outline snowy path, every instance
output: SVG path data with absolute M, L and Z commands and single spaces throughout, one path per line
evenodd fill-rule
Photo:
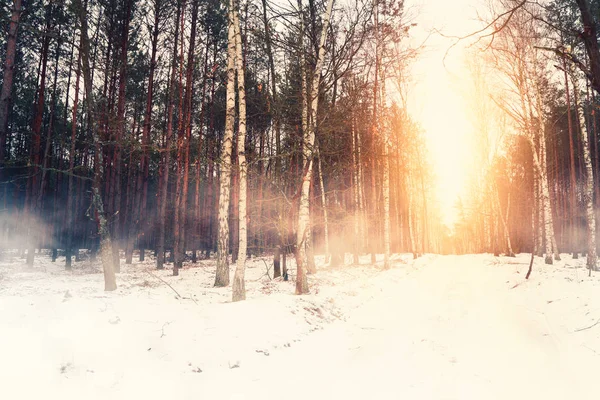
M 501 276 L 496 276 L 480 265 L 464 264 L 461 257 L 438 257 L 430 264 L 407 272 L 391 271 L 387 282 L 378 295 L 347 322 L 315 334 L 286 353 L 280 353 L 241 368 L 228 378 L 229 384 L 218 381 L 218 377 L 206 376 L 209 387 L 223 389 L 232 399 L 279 398 L 303 399 L 309 398 L 374 399 L 540 399 L 597 398 L 600 388 L 597 381 L 581 382 L 581 370 L 592 366 L 576 365 L 574 360 L 580 360 L 561 346 L 560 337 L 544 315 L 513 301 Z M 600 358 L 595 358 L 595 370 L 600 363 Z M 209 393 L 218 397 L 218 391 Z
M 600 326 L 576 332 L 600 318 L 600 278 L 589 278 L 580 261 L 567 260 L 549 268 L 537 263 L 531 281 L 522 280 L 529 260 L 526 254 L 514 259 L 496 259 L 489 255 L 428 256 L 385 272 L 369 266 L 320 271 L 313 279 L 313 295 L 300 297 L 289 294 L 293 283 L 251 279 L 251 299 L 243 303 L 228 304 L 229 290 L 211 288 L 212 267 L 191 269 L 175 280 L 164 275 L 185 294 L 197 296 L 198 302 L 176 300 L 166 286 L 150 286 L 137 265 L 121 276 L 121 292 L 108 295 L 98 291 L 101 275 L 69 275 L 55 270 L 52 274 L 8 275 L 0 292 L 0 398 L 29 399 L 201 399 L 528 399 L 592 399 L 600 395 L 600 382 L 597 378 L 600 361 Z M 263 263 L 257 259 L 249 271 L 255 278 L 263 274 Z M 340 309 L 348 318 L 334 321 Z

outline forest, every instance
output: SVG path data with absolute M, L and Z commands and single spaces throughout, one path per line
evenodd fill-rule
M 598 398 L 598 359 L 600 352 L 600 279 L 598 259 L 600 189 L 600 0 L 3 0 L 0 11 L 0 394 L 13 399 L 262 399 L 461 399 L 593 400 Z
M 101 256 L 106 290 L 114 290 L 121 263 L 131 264 L 135 253 L 141 262 L 151 253 L 157 269 L 171 268 L 175 276 L 186 262 L 216 258 L 215 287 L 233 285 L 234 299 L 244 299 L 244 268 L 247 258 L 272 254 L 273 276 L 288 279 L 288 255 L 295 260 L 296 294 L 309 292 L 306 275 L 315 273 L 315 253 L 324 254 L 331 265 L 344 264 L 347 252 L 355 265 L 361 254 L 384 254 L 384 269 L 389 267 L 390 254 L 408 252 L 416 258 L 425 253 L 456 254 L 488 252 L 497 255 L 533 252 L 550 264 L 564 253 L 585 255 L 590 272 L 597 269 L 596 212 L 600 191 L 596 104 L 600 83 L 600 53 L 597 37 L 598 4 L 594 1 L 491 1 L 480 13 L 481 29 L 455 39 L 455 44 L 471 40 L 465 63 L 472 125 L 477 132 L 466 194 L 455 200 L 456 224 L 444 225 L 434 194 L 436 182 L 421 124 L 407 109 L 411 98 L 411 65 L 427 47 L 410 39 L 414 24 L 402 0 L 299 1 L 295 4 L 245 1 L 179 0 L 12 0 L 0 8 L 2 76 L 0 106 L 0 187 L 2 249 L 18 249 L 30 268 L 43 248 L 69 271 L 73 258 Z M 231 280 L 229 263 L 237 265 Z

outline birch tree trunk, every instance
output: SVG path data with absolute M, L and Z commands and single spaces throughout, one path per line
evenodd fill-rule
M 302 135 L 303 139 L 302 145 L 303 157 L 303 169 L 307 162 L 306 150 L 307 146 L 307 138 L 309 127 L 309 108 L 308 77 L 304 39 L 305 31 L 305 22 L 302 1 L 298 0 L 298 8 L 300 15 L 299 40 L 299 52 L 301 80 L 302 101 L 301 110 Z M 303 237 L 302 242 L 298 244 L 296 252 L 297 264 L 299 259 L 305 260 L 307 259 L 306 250 L 306 239 L 304 229 L 302 233 Z M 310 220 L 310 206 L 309 204 L 306 211 L 307 213 L 307 220 Z M 297 228 L 299 233 L 300 224 Z M 302 279 L 306 279 L 304 276 Z
M 324 181 L 323 178 L 322 163 L 320 149 L 321 148 L 317 147 L 318 155 L 317 153 L 318 160 L 319 178 L 319 182 L 321 194 L 321 200 L 323 209 L 324 225 L 324 234 L 325 256 L 325 263 L 327 264 L 330 259 L 329 234 L 329 226 L 327 206 Z
M 361 211 L 359 204 L 360 195 L 359 176 L 358 153 L 358 144 L 356 139 L 355 124 L 354 116 L 352 116 L 351 124 L 352 146 L 353 179 L 354 195 L 354 247 L 353 254 L 354 256 L 353 263 L 357 265 L 359 264 L 360 242 L 360 225 Z
M 370 184 L 371 188 L 371 211 L 372 209 L 371 219 L 377 219 L 377 211 L 376 164 L 375 160 L 376 150 L 376 139 L 378 132 L 378 79 L 380 58 L 379 55 L 379 33 L 378 12 L 379 8 L 378 6 L 379 0 L 374 0 L 374 18 L 375 40 L 375 61 L 373 93 L 373 107 L 371 133 L 371 180 Z M 372 223 L 371 235 L 368 237 L 371 254 L 371 264 L 376 264 L 377 232 L 377 225 Z
M 391 241 L 390 212 L 390 163 L 389 159 L 390 151 L 390 127 L 386 124 L 380 121 L 378 125 L 383 127 L 383 189 L 384 230 L 384 269 L 390 269 L 390 264 Z M 381 110 L 385 110 L 386 105 L 385 100 L 386 85 L 385 74 L 380 72 L 381 86 L 381 93 L 378 94 L 381 96 L 380 107 Z M 424 192 L 422 172 L 421 177 L 422 189 Z
M 231 160 L 235 118 L 235 73 L 236 53 L 235 32 L 233 11 L 235 6 L 233 0 L 229 0 L 228 23 L 227 72 L 226 107 L 226 117 L 224 134 L 220 159 L 220 184 L 219 193 L 218 226 L 217 267 L 216 271 L 215 284 L 216 287 L 223 287 L 229 285 L 229 263 L 228 259 L 229 245 L 229 234 L 228 215 L 230 199 Z
M 548 220 L 551 213 L 550 200 L 547 176 L 544 172 L 540 158 L 543 154 L 538 157 L 538 153 L 535 151 L 535 147 L 533 139 L 530 134 L 527 136 L 533 151 L 532 150 L 534 167 L 537 173 L 538 181 L 537 185 L 539 189 L 540 205 L 542 209 L 544 231 L 546 238 L 544 249 L 545 249 L 545 264 L 553 264 L 552 239 L 552 223 Z M 538 244 L 542 242 L 541 234 L 538 238 Z
M 504 239 L 506 243 L 507 249 L 507 256 L 511 257 L 515 257 L 512 247 L 510 237 L 508 226 L 508 216 L 510 205 L 510 192 L 508 195 L 508 200 L 506 214 L 502 213 L 500 202 L 499 188 L 498 190 L 497 186 L 494 191 L 496 192 L 495 200 L 498 214 L 503 226 Z
M 322 30 L 319 45 L 318 57 L 313 76 L 311 89 L 310 108 L 310 116 L 308 128 L 304 133 L 303 154 L 304 163 L 303 168 L 303 175 L 299 206 L 297 236 L 296 240 L 297 250 L 297 263 L 296 294 L 303 294 L 308 293 L 308 284 L 304 268 L 305 261 L 301 249 L 304 245 L 306 234 L 306 230 L 310 228 L 309 202 L 310 200 L 310 185 L 312 176 L 313 162 L 313 152 L 315 140 L 315 129 L 316 125 L 318 108 L 320 79 L 325 53 L 325 41 L 327 36 L 328 26 L 333 6 L 334 0 L 328 0 L 327 8 L 322 19 Z
M 408 209 L 408 224 L 410 243 L 410 248 L 413 255 L 413 259 L 417 259 L 418 255 L 417 254 L 415 239 L 414 226 L 414 221 L 413 214 L 414 216 L 413 193 L 413 188 L 411 184 L 411 180 L 409 176 L 407 179 Z
M 385 134 L 384 141 L 385 141 L 383 154 L 384 158 L 383 173 L 383 183 L 384 229 L 384 269 L 390 269 L 390 260 L 389 262 L 391 245 L 390 228 L 390 194 L 389 161 L 388 155 L 389 153 L 389 134 L 387 129 L 385 129 Z
M 587 260 L 587 266 L 592 270 L 598 270 L 597 263 L 596 238 L 596 224 L 594 208 L 594 182 L 593 169 L 589 146 L 588 134 L 587 129 L 584 112 L 584 105 L 578 100 L 578 96 L 575 96 L 576 100 L 575 104 L 580 126 L 580 135 L 583 151 L 583 160 L 585 165 L 586 173 L 584 191 L 584 198 L 586 214 L 586 218 L 588 231 L 588 240 L 587 245 L 588 249 Z M 578 87 L 576 78 L 573 79 L 573 89 L 577 94 Z
M 233 9 L 236 58 L 236 64 L 238 88 L 239 116 L 239 129 L 237 141 L 237 145 L 239 172 L 239 245 L 237 263 L 233 283 L 233 288 L 232 301 L 236 301 L 245 300 L 246 296 L 245 287 L 245 266 L 247 250 L 247 168 L 245 153 L 246 127 L 246 112 L 245 79 L 242 52 L 242 40 L 238 13 L 237 9 Z
M 548 264 L 552 264 L 552 260 L 548 261 L 548 247 L 550 247 L 550 253 L 554 255 L 554 259 L 558 261 L 560 260 L 560 255 L 556 243 L 554 232 L 554 227 L 548 179 L 547 162 L 547 156 L 546 139 L 541 101 L 541 94 L 538 81 L 536 78 L 536 105 L 538 117 L 539 136 L 540 146 L 540 172 L 544 217 L 544 223 L 546 238 L 546 258 L 545 262 Z

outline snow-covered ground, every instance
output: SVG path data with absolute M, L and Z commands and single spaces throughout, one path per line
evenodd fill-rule
M 537 259 L 530 280 L 524 280 L 530 257 L 524 254 L 514 258 L 496 258 L 490 255 L 445 256 L 428 255 L 415 261 L 408 255 L 395 255 L 391 271 L 368 265 L 370 257 L 362 258 L 365 265 L 328 269 L 319 257 L 319 273 L 310 277 L 311 295 L 294 296 L 294 281 L 271 280 L 267 275 L 270 259 L 250 259 L 247 274 L 248 301 L 231 304 L 231 288 L 214 288 L 214 261 L 186 264 L 179 277 L 170 276 L 171 270 L 154 271 L 153 260 L 122 267 L 116 292 L 104 293 L 100 267 L 85 260 L 76 264 L 72 273 L 63 270 L 63 258 L 53 265 L 46 254 L 36 258 L 35 268 L 27 271 L 17 254 L 5 254 L 0 264 L 0 397 L 10 399 L 282 399 L 534 399 L 597 398 L 600 393 L 600 275 L 589 277 L 583 260 L 573 260 L 567 255 L 552 267 Z

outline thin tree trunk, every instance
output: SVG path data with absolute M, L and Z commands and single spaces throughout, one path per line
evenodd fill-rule
M 361 216 L 361 212 L 359 204 L 360 195 L 359 176 L 358 151 L 359 144 L 357 143 L 356 136 L 355 116 L 351 116 L 351 130 L 352 158 L 353 170 L 354 206 L 354 236 L 353 263 L 356 265 L 360 264 L 359 258 L 360 250 L 360 244 L 361 238 L 360 234 Z
M 376 170 L 376 164 L 375 160 L 376 152 L 376 140 L 378 133 L 378 111 L 379 89 L 379 65 L 380 61 L 379 52 L 379 0 L 374 0 L 374 18 L 375 40 L 375 62 L 373 92 L 373 111 L 371 125 L 371 198 L 372 202 L 371 206 L 372 210 L 371 220 L 376 219 L 377 203 Z M 376 261 L 377 236 L 376 234 L 377 230 L 376 225 L 372 225 L 371 234 L 369 237 L 369 245 L 371 253 L 371 264 L 375 265 Z
M 414 221 L 413 217 L 414 215 L 413 194 L 412 196 L 413 190 L 410 177 L 407 178 L 408 198 L 408 225 L 411 251 L 413 255 L 413 259 L 416 259 L 418 257 L 416 249 L 415 237 L 414 230 Z
M 115 272 L 120 272 L 119 242 L 121 214 L 121 152 L 122 142 L 124 135 L 126 122 L 125 118 L 126 94 L 127 72 L 129 37 L 129 30 L 132 11 L 132 6 L 133 0 L 126 0 L 126 7 L 121 35 L 121 47 L 117 109 L 117 119 L 115 143 L 113 174 L 114 202 L 114 206 L 113 210 L 115 217 L 113 224 L 113 252 Z
M 508 194 L 508 198 L 506 214 L 502 213 L 500 202 L 500 196 L 498 187 L 496 187 L 494 191 L 496 192 L 495 201 L 496 199 L 496 205 L 498 212 L 499 217 L 501 220 L 503 226 L 504 238 L 506 243 L 507 249 L 507 256 L 511 257 L 515 257 L 512 247 L 510 237 L 508 226 L 508 217 L 510 205 L 510 193 Z
M 245 267 L 247 248 L 247 207 L 246 203 L 247 199 L 247 166 L 245 154 L 246 122 L 246 107 L 244 67 L 242 53 L 242 41 L 238 13 L 237 9 L 233 9 L 236 56 L 238 91 L 239 113 L 239 128 L 237 143 L 237 147 L 239 171 L 239 242 L 237 263 L 233 283 L 233 291 L 232 300 L 235 301 L 245 300 L 246 296 L 245 289 Z
M 67 216 L 66 220 L 67 224 L 67 236 L 65 248 L 66 265 L 66 269 L 72 269 L 72 248 L 74 232 L 73 224 L 74 220 L 73 218 L 74 212 L 73 207 L 74 187 L 74 175 L 73 177 L 74 168 L 76 143 L 77 123 L 77 115 L 79 100 L 80 81 L 81 71 L 81 50 L 78 54 L 74 99 L 72 113 L 71 145 L 69 153 L 69 176 L 68 181 L 67 208 Z M 80 36 L 80 50 L 82 48 Z
M 573 139 L 574 138 L 570 94 L 566 60 L 563 57 L 563 66 L 564 74 L 567 109 L 569 143 L 570 169 L 570 188 L 571 210 L 570 216 L 571 226 L 570 225 L 571 239 L 570 243 L 573 259 L 578 259 L 578 249 L 575 247 L 578 242 L 578 230 L 576 225 L 577 207 L 577 195 L 576 197 L 577 186 L 575 160 L 575 155 Z
M 329 224 L 326 195 L 324 182 L 323 175 L 322 164 L 322 160 L 320 150 L 320 146 L 318 146 L 317 151 L 319 175 L 319 181 L 321 196 L 321 201 L 323 209 L 324 227 L 324 234 L 325 256 L 325 263 L 328 263 L 331 255 L 330 251 L 329 236 Z
M 142 138 L 142 154 L 140 170 L 141 172 L 140 176 L 142 180 L 141 190 L 142 196 L 139 218 L 140 223 L 139 258 L 140 262 L 144 261 L 145 255 L 145 249 L 147 241 L 146 234 L 148 224 L 147 221 L 147 206 L 149 165 L 150 131 L 152 123 L 152 110 L 154 90 L 154 76 L 156 68 L 156 59 L 160 18 L 160 13 L 162 5 L 162 0 L 154 0 L 154 21 L 152 33 L 150 66 L 148 80 L 148 86 L 146 100 L 146 107 L 144 116 Z
M 185 151 L 185 127 L 184 110 L 187 110 L 185 101 L 187 97 L 184 91 L 183 81 L 184 69 L 184 45 L 185 23 L 186 0 L 182 0 L 180 20 L 178 22 L 180 25 L 180 37 L 179 62 L 179 75 L 178 84 L 179 92 L 178 115 L 177 140 L 176 183 L 176 188 L 174 210 L 174 216 L 173 235 L 174 241 L 172 255 L 173 253 L 173 276 L 177 276 L 182 265 L 183 261 L 183 254 L 180 254 L 181 242 L 181 231 L 182 218 L 181 205 L 182 200 Z
M 181 3 L 178 2 L 175 20 L 175 29 L 170 81 L 169 86 L 167 104 L 167 130 L 163 152 L 163 161 L 160 172 L 160 177 L 161 185 L 159 197 L 159 235 L 157 247 L 157 269 L 163 269 L 165 260 L 166 213 L 168 194 L 168 186 L 170 170 L 171 146 L 173 130 L 174 96 L 175 90 L 177 63 L 177 56 L 179 33 L 179 22 L 181 11 Z
M 390 205 L 390 163 L 389 159 L 391 146 L 390 141 L 390 134 L 389 127 L 384 124 L 383 129 L 384 132 L 383 137 L 383 191 L 384 229 L 384 269 L 390 269 L 391 238 Z M 423 172 L 421 166 L 421 188 L 424 202 L 425 202 L 425 191 L 423 180 Z M 381 77 L 382 85 L 382 93 L 385 97 L 385 76 L 382 72 Z M 384 98 L 382 98 L 381 107 L 386 106 Z M 426 219 L 426 205 L 424 204 L 424 211 L 425 215 L 424 222 Z
M 584 107 L 581 102 L 576 100 L 575 104 L 580 126 L 580 135 L 583 151 L 583 159 L 586 171 L 584 197 L 586 212 L 586 218 L 588 231 L 587 262 L 587 266 L 592 270 L 597 270 L 596 231 L 596 223 L 594 205 L 594 182 L 593 169 L 589 146 L 587 126 L 585 120 Z M 578 91 L 576 78 L 574 78 L 574 92 Z
M 56 117 L 57 93 L 57 88 L 60 53 L 60 41 L 57 41 L 55 58 L 54 73 L 52 88 L 52 94 L 50 114 L 48 123 L 44 153 L 43 157 L 41 177 L 39 190 L 37 194 L 36 209 L 42 211 L 43 209 L 43 200 L 46 189 L 48 178 L 48 168 L 50 164 L 54 126 L 54 122 Z M 60 31 L 60 26 L 58 30 Z

